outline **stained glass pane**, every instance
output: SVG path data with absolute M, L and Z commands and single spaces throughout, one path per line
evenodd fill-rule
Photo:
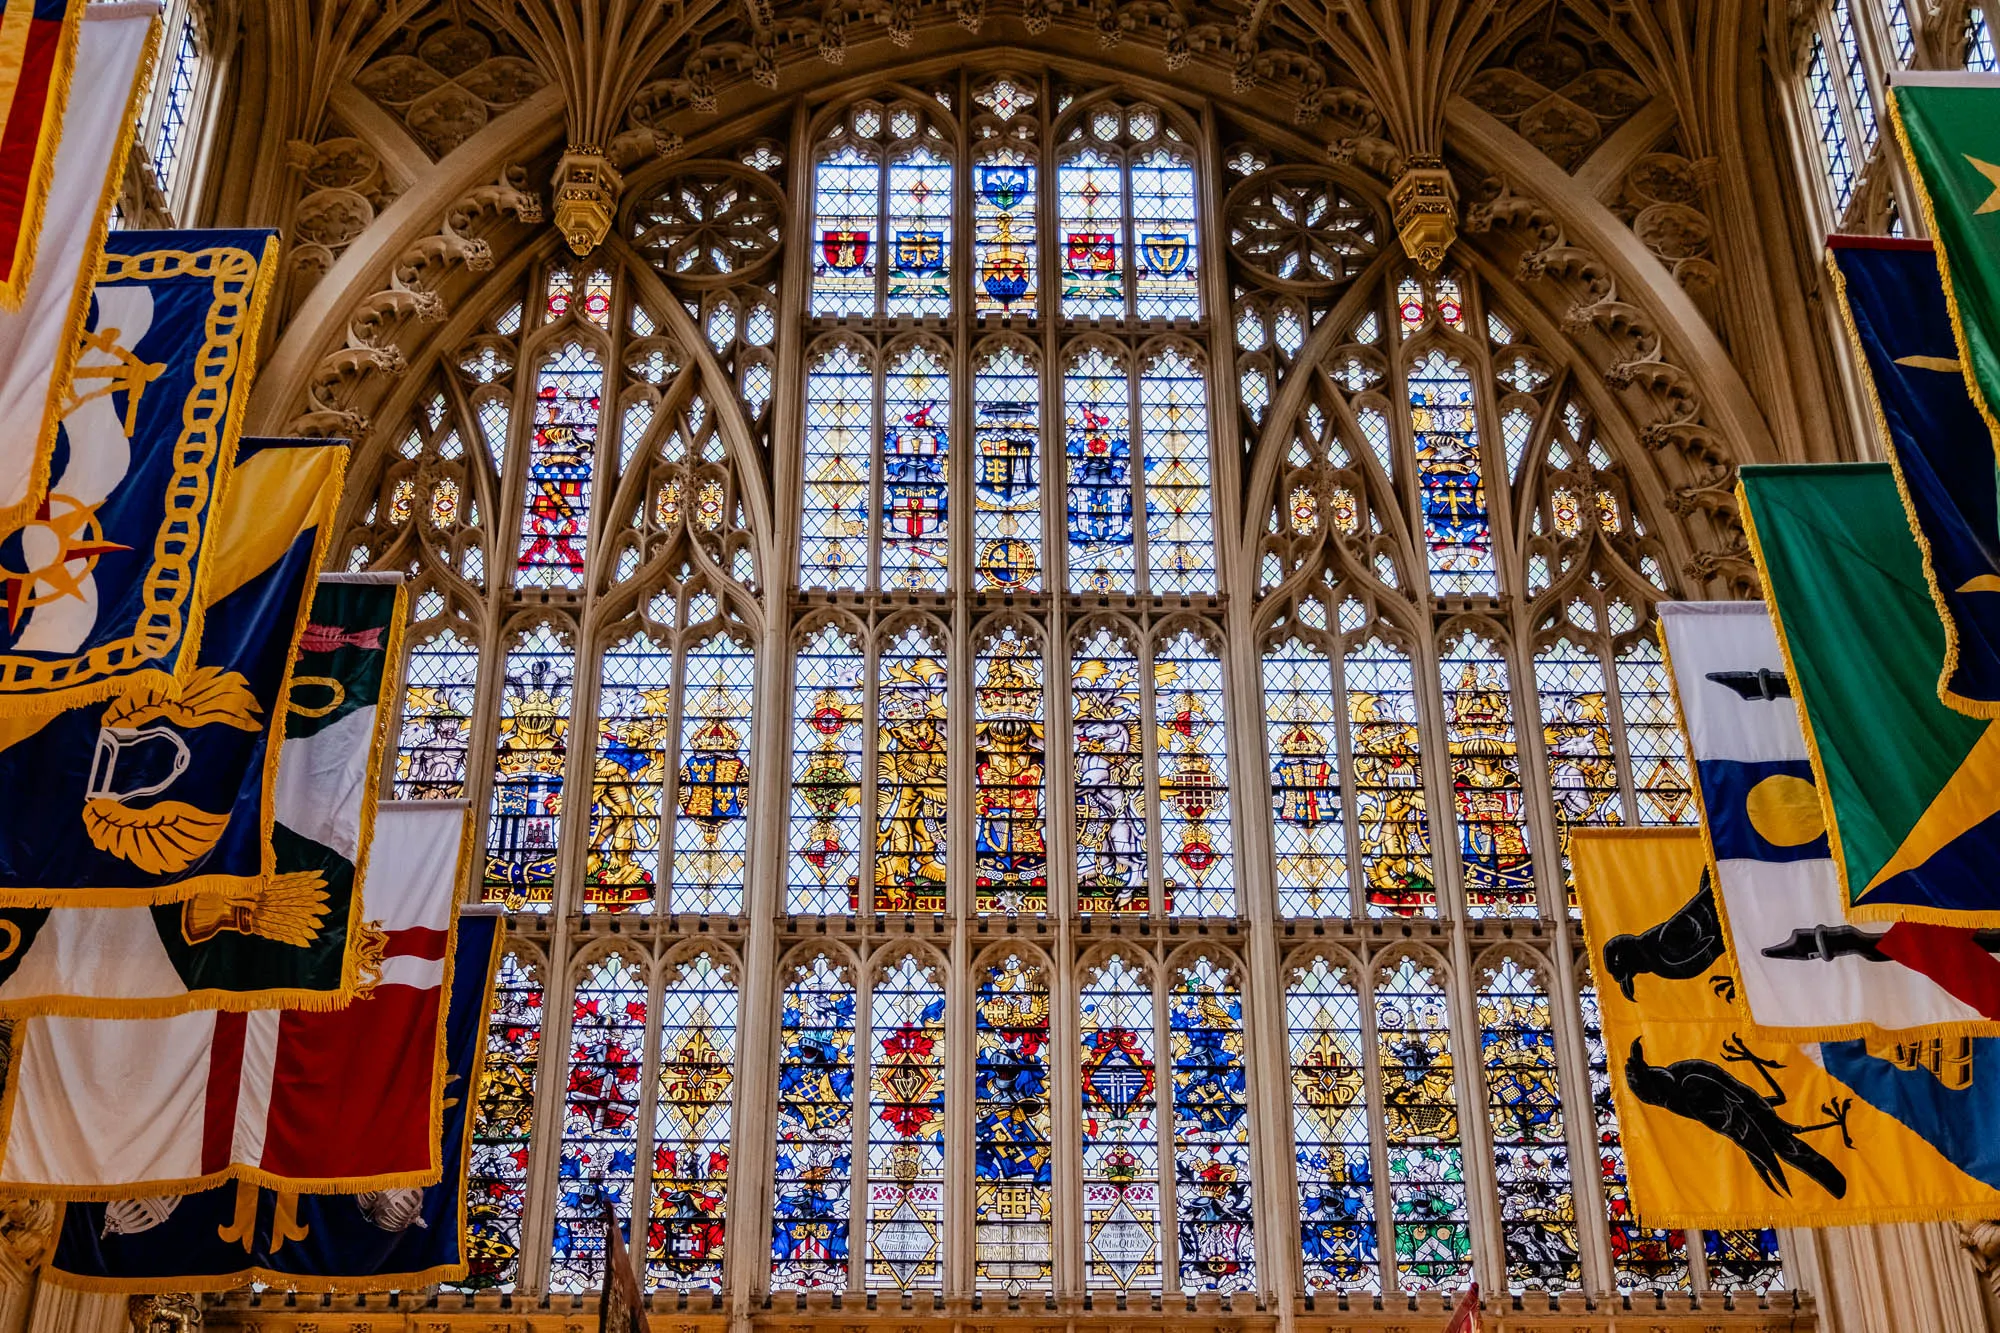
M 1174 915 L 1229 915 L 1235 911 L 1233 840 L 1231 833 L 1227 746 L 1220 662 L 1208 646 L 1185 630 L 1164 646 L 1154 661 L 1154 687 L 1160 781 L 1162 869 L 1165 910 Z
M 1072 317 L 1122 318 L 1125 313 L 1122 259 L 1124 220 L 1121 174 L 1119 161 L 1093 148 L 1084 148 L 1059 163 L 1057 174 L 1063 263 L 1062 286 L 1062 314 Z
M 1171 347 L 1150 360 L 1141 373 L 1139 389 L 1150 589 L 1153 593 L 1206 593 L 1215 589 L 1214 544 L 1209 495 L 1209 458 L 1205 376 L 1199 361 Z
M 1013 954 L 983 969 L 977 990 L 974 1106 L 975 1260 L 978 1286 L 1016 1291 L 1047 1284 L 1052 1271 L 1051 1213 L 1052 1189 L 1048 988 L 1042 968 Z
M 847 1284 L 851 1168 L 853 1149 L 853 1069 L 856 1013 L 853 987 L 843 970 L 822 953 L 792 969 L 781 999 L 771 1284 L 775 1290 L 844 1290 Z
M 1439 978 L 1407 956 L 1378 977 L 1375 1001 L 1378 1045 L 1383 1084 L 1384 1121 L 1398 1285 L 1402 1289 L 1455 1288 L 1471 1278 L 1472 1252 L 1459 1116 L 1455 1094 L 1448 1000 Z
M 502 957 L 488 1017 L 485 1060 L 477 1090 L 477 1105 L 467 1166 L 466 1243 L 467 1277 L 456 1286 L 469 1290 L 512 1290 L 520 1278 L 520 1251 L 528 1188 L 528 1172 L 543 1018 L 544 994 L 541 981 L 532 967 L 510 952 Z
M 1778 1236 L 1771 1228 L 1703 1232 L 1708 1288 L 1721 1291 L 1749 1291 L 1761 1293 L 1782 1290 L 1786 1285 Z
M 1323 654 L 1299 640 L 1290 639 L 1267 650 L 1263 660 L 1263 687 L 1270 767 L 1279 913 L 1287 917 L 1344 916 L 1351 910 L 1334 710 L 1336 695 L 1331 664 Z
M 1481 1053 L 1493 1141 L 1508 1285 L 1515 1292 L 1531 1286 L 1553 1291 L 1581 1288 L 1582 1270 L 1550 1004 L 1540 980 L 1510 957 L 1505 959 L 1478 995 Z
M 1135 1285 L 1157 1286 L 1160 1272 L 1159 1231 L 1160 1191 L 1153 992 L 1144 974 L 1118 955 L 1083 974 L 1080 998 L 1084 1259 L 1086 1284 L 1093 1287 L 1125 1290 Z
M 852 911 L 859 886 L 863 733 L 862 659 L 852 639 L 831 626 L 818 630 L 799 650 L 796 661 L 791 808 L 791 846 L 788 911 L 801 913 L 836 913 Z
M 889 262 L 887 314 L 892 315 L 948 315 L 950 310 L 951 238 L 954 215 L 952 205 L 953 183 L 950 161 L 933 145 L 920 144 L 891 157 L 888 170 L 889 229 L 892 246 Z
M 1071 684 L 1073 726 L 1078 908 L 1082 912 L 1147 912 L 1150 898 L 1147 877 L 1145 765 L 1142 737 L 1142 695 L 1137 661 L 1109 630 L 1101 630 L 1075 650 Z
M 1198 244 L 1195 229 L 1195 174 L 1191 158 L 1161 148 L 1138 158 L 1131 167 L 1132 204 L 1136 262 L 1135 307 L 1138 318 L 1190 319 L 1199 318 Z
M 484 900 L 546 912 L 552 908 L 573 682 L 573 652 L 565 637 L 546 623 L 521 636 L 508 654 L 502 691 L 484 875 Z
M 1871 152 L 1876 142 L 1878 131 L 1866 69 L 1861 57 L 1848 0 L 1834 0 L 1832 14 L 1836 36 L 1840 46 L 1847 90 L 1861 138 L 1861 154 L 1864 158 Z
M 1011 146 L 983 154 L 974 168 L 975 184 L 976 310 L 981 313 L 1004 313 L 1031 318 L 1037 307 L 1038 169 L 1031 151 Z
M 950 376 L 944 359 L 926 344 L 910 345 L 890 362 L 887 373 L 883 454 L 881 581 L 885 589 L 937 591 L 946 587 L 949 538 L 948 491 Z
M 457 799 L 464 796 L 479 663 L 478 649 L 447 628 L 409 650 L 400 729 L 396 751 L 394 793 L 398 800 Z
M 599 1200 L 608 1196 L 619 1216 L 630 1216 L 636 1167 L 643 1054 L 647 1016 L 647 983 L 642 969 L 615 953 L 592 965 L 574 991 L 549 1285 L 554 1292 L 590 1292 L 602 1286 L 605 1239 Z
M 1412 422 L 1432 592 L 1439 596 L 1497 596 L 1498 586 L 1471 381 L 1459 364 L 1435 349 L 1411 367 L 1408 378 Z
M 1643 826 L 1690 824 L 1698 820 L 1685 750 L 1668 679 L 1658 646 L 1651 638 L 1641 638 L 1619 654 L 1615 665 L 1629 762 L 1638 808 L 1638 822 Z
M 1185 1290 L 1250 1291 L 1256 1286 L 1247 1081 L 1245 1076 L 1241 994 L 1230 971 L 1204 958 L 1178 973 L 1167 1003 L 1172 1054 L 1175 1166 L 1181 1288 Z
M 945 996 L 933 971 L 908 954 L 878 976 L 872 990 L 869 1137 L 868 1248 L 867 1273 L 870 1287 L 940 1290 L 942 1285 L 942 1227 L 944 1190 L 945 1060 Z
M 154 177 L 162 191 L 171 190 L 181 158 L 193 100 L 194 86 L 201 64 L 196 26 L 191 16 L 182 20 L 171 64 L 163 69 L 167 89 L 161 105 L 158 135 L 153 154 Z
M 913 628 L 903 632 L 881 653 L 877 673 L 878 708 L 875 885 L 874 911 L 939 912 L 945 910 L 947 781 L 947 682 L 945 654 L 926 632 Z
M 581 589 L 588 541 L 595 450 L 599 426 L 603 375 L 596 351 L 570 342 L 545 359 L 539 378 L 514 586 Z
M 1971 5 L 1967 11 L 1965 34 L 1965 68 L 1972 71 L 1991 72 L 2000 67 L 2000 56 L 1996 56 L 1995 46 L 1982 5 Z
M 1461 863 L 1468 914 L 1474 917 L 1535 915 L 1537 906 L 1506 662 L 1494 645 L 1467 632 L 1445 650 L 1440 665 Z
M 1585 1044 L 1597 1136 L 1597 1157 L 1607 1213 L 1610 1257 L 1616 1283 L 1620 1291 L 1686 1291 L 1691 1285 L 1683 1231 L 1646 1228 L 1639 1218 L 1630 1195 L 1597 994 L 1594 986 L 1586 985 L 1579 992 L 1581 1024 Z
M 1377 637 L 1348 650 L 1344 663 L 1347 710 L 1355 773 L 1355 819 L 1359 841 L 1361 868 L 1370 916 L 1437 916 L 1438 910 L 1431 837 L 1422 770 L 1413 669 L 1407 654 Z
M 1319 958 L 1295 975 L 1287 993 L 1295 1157 L 1299 1199 L 1304 1282 L 1307 1292 L 1379 1292 L 1381 1287 L 1363 1033 L 1359 998 L 1344 968 Z
M 1914 34 L 1906 0 L 1884 0 L 1883 8 L 1894 46 L 1896 59 L 1899 64 L 1908 65 L 1914 56 Z
M 730 1141 L 730 1105 L 737 1031 L 737 993 L 727 965 L 704 952 L 670 975 L 662 993 L 660 1048 L 654 1126 L 650 1215 L 646 1238 L 646 1285 L 680 1290 L 721 1289 Z
M 842 342 L 815 359 L 808 368 L 806 390 L 803 518 L 800 557 L 801 586 L 855 589 L 864 587 L 868 570 L 869 495 L 874 409 L 873 373 L 855 347 Z
M 1854 161 L 1849 148 L 1846 125 L 1828 67 L 1825 47 L 1819 35 L 1815 32 L 1810 39 L 1806 68 L 1806 89 L 1823 154 L 1836 214 L 1844 213 L 1854 190 Z M 1973 68 L 1969 54 L 1968 66 Z
M 1012 345 L 1001 345 L 982 357 L 975 372 L 974 392 L 975 580 L 981 591 L 1039 591 L 1043 586 L 1039 374 L 1034 356 Z
M 826 316 L 874 314 L 876 307 L 876 244 L 879 208 L 879 166 L 872 152 L 850 143 L 822 158 L 814 166 L 815 219 L 820 250 L 813 257 L 812 314 Z
M 993 637 L 979 653 L 974 690 L 976 910 L 982 913 L 1045 913 L 1048 909 L 1048 862 L 1046 836 L 1044 669 L 1038 642 L 1009 624 Z
M 1065 374 L 1067 487 L 1066 504 L 1070 590 L 1074 592 L 1131 592 L 1136 590 L 1133 567 L 1134 511 L 1130 413 L 1126 373 L 1121 363 L 1101 347 L 1088 346 L 1070 359 Z
M 672 737 L 672 654 L 642 633 L 633 635 L 608 649 L 601 660 L 598 705 L 598 743 L 594 767 L 583 900 L 585 910 L 652 909 L 659 861 L 660 807 Z
M 672 885 L 667 909 L 674 912 L 735 913 L 743 912 L 750 783 L 749 753 L 755 670 L 754 652 L 719 634 L 690 648 L 682 674 L 680 760 L 676 781 Z
M 1560 639 L 1536 652 L 1534 668 L 1563 875 L 1571 909 L 1575 910 L 1575 892 L 1570 870 L 1569 841 L 1573 828 L 1624 823 L 1616 755 L 1610 726 L 1603 664 L 1595 649 Z

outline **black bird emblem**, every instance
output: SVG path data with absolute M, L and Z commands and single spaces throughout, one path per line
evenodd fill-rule
M 1767 701 L 1791 697 L 1790 683 L 1783 673 L 1761 668 L 1754 670 L 1719 671 L 1706 673 L 1706 679 L 1730 688 L 1746 701 Z
M 1698 892 L 1671 916 L 1641 932 L 1616 936 L 1604 944 L 1603 957 L 1605 972 L 1615 980 L 1626 999 L 1633 1000 L 1635 976 L 1646 972 L 1672 981 L 1698 977 L 1725 952 L 1725 942 L 1709 873 L 1705 867 Z
M 1722 1059 L 1729 1063 L 1749 1063 L 1770 1089 L 1768 1095 L 1759 1092 L 1718 1064 L 1687 1058 L 1662 1067 L 1647 1063 L 1640 1038 L 1633 1041 L 1625 1068 L 1627 1087 L 1642 1101 L 1698 1123 L 1733 1142 L 1747 1156 L 1763 1182 L 1773 1193 L 1792 1194 L 1786 1165 L 1802 1173 L 1838 1199 L 1844 1196 L 1847 1182 L 1843 1173 L 1832 1161 L 1804 1141 L 1801 1135 L 1837 1127 L 1846 1148 L 1854 1146 L 1846 1124 L 1852 1098 L 1835 1098 L 1819 1108 L 1829 1119 L 1817 1125 L 1795 1126 L 1776 1113 L 1788 1098 L 1769 1071 L 1785 1066 L 1752 1053 L 1735 1033 L 1722 1046 Z

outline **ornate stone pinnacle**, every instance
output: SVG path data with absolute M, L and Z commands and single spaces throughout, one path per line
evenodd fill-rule
M 623 176 L 594 145 L 571 145 L 562 157 L 554 179 L 554 222 L 573 251 L 580 256 L 588 254 L 604 240 L 612 225 Z
M 1456 192 L 1452 179 L 1437 156 L 1411 156 L 1389 194 L 1394 223 L 1406 253 L 1427 270 L 1437 269 L 1457 235 Z

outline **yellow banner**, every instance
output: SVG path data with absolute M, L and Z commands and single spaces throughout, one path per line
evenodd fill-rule
M 1579 829 L 1573 835 L 1572 856 L 1635 1209 L 1653 1226 L 1721 1228 L 1825 1225 L 1988 1217 L 2000 1210 L 2000 1095 L 1999 1039 L 1911 1035 L 1911 1039 L 1793 1044 L 1744 1024 L 1732 1003 L 1737 964 L 1718 932 L 1702 837 L 1693 829 Z

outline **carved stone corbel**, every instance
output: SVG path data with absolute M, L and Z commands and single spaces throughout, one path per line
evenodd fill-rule
M 571 145 L 562 156 L 553 180 L 554 221 L 573 252 L 582 257 L 596 248 L 607 236 L 613 222 L 623 178 L 598 146 L 590 145 Z
M 1394 224 L 1406 253 L 1427 270 L 1437 269 L 1457 235 L 1456 187 L 1440 158 L 1433 156 L 1411 156 L 1389 194 Z

